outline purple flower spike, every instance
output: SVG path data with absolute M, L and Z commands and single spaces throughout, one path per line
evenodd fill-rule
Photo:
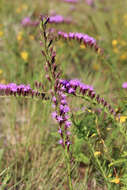
M 88 35 L 83 33 L 79 33 L 77 32 L 75 33 L 71 32 L 67 33 L 62 31 L 58 31 L 58 37 L 60 38 L 72 40 L 72 39 L 75 40 L 76 40 L 80 43 L 83 42 L 87 47 L 87 45 L 91 47 L 95 47 L 94 48 L 96 51 L 100 48 L 97 46 L 96 40 L 92 37 Z

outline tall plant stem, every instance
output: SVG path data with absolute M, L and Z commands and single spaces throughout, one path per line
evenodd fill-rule
M 71 175 L 71 170 L 70 161 L 70 157 L 69 153 L 67 149 L 67 147 L 65 147 L 65 161 L 67 169 L 67 174 L 69 175 L 67 175 L 69 187 L 69 190 L 73 190 L 72 182 Z

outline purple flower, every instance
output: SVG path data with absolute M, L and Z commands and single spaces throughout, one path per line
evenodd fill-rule
M 61 138 L 58 143 L 62 145 L 63 144 L 63 140 Z
M 66 105 L 67 103 L 66 99 L 62 99 L 61 102 L 62 105 Z
M 65 125 L 68 129 L 70 127 L 72 123 L 69 121 L 65 121 Z
M 127 88 L 127 82 L 125 82 L 122 84 L 122 88 Z
M 56 112 L 52 112 L 52 118 L 55 118 L 56 120 L 57 114 Z
M 66 114 L 64 117 L 65 120 L 67 121 L 69 119 L 69 115 Z
M 26 17 L 21 21 L 23 22 L 21 22 L 23 26 L 27 26 L 31 24 L 31 20 L 30 17 Z
M 76 91 L 72 88 L 71 87 L 68 91 L 69 94 L 74 94 L 75 92 Z
M 59 128 L 58 133 L 61 134 L 62 134 L 62 132 L 61 128 Z
M 55 22 L 56 23 L 60 23 L 64 21 L 64 18 L 60 15 L 54 15 L 56 16 L 51 16 L 49 19 L 50 24 L 51 23 Z
M 60 111 L 63 112 L 64 110 L 64 106 L 62 105 L 60 105 Z
M 57 101 L 55 96 L 53 96 L 52 101 L 56 104 Z
M 75 36 L 75 34 L 71 32 L 70 32 L 68 36 L 69 36 L 70 40 L 72 37 L 72 40 Z
M 68 113 L 70 110 L 71 109 L 67 106 L 65 106 L 64 109 L 64 113 Z
M 62 116 L 57 116 L 57 119 L 60 124 L 63 120 Z
M 57 23 L 55 24 L 60 23 L 70 23 L 71 21 L 71 19 L 69 18 L 65 18 L 61 15 L 56 15 L 54 16 L 50 16 L 49 21 L 49 23 Z
M 78 87 L 80 85 L 80 81 L 77 79 L 72 79 L 74 80 L 70 80 L 70 82 L 69 82 L 72 87 Z
M 66 133 L 68 136 L 72 134 L 70 133 L 72 132 L 68 131 Z

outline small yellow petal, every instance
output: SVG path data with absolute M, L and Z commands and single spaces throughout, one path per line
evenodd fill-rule
M 126 60 L 127 59 L 127 55 L 126 54 L 122 54 L 120 57 L 121 60 Z
M 1 84 L 5 84 L 6 83 L 5 79 L 2 79 L 0 82 Z
M 120 183 L 120 179 L 117 177 L 109 182 L 113 183 L 118 184 Z
M 3 31 L 0 31 L 0 36 L 1 38 L 4 34 Z
M 81 49 L 85 49 L 86 48 L 85 44 L 81 44 L 80 47 Z
M 30 40 L 34 40 L 34 36 L 33 35 L 29 35 Z
M 120 123 L 124 123 L 126 121 L 127 117 L 127 116 L 120 116 Z
M 97 135 L 94 133 L 90 136 L 93 137 Z
M 124 14 L 123 17 L 124 20 L 127 20 L 127 14 Z
M 118 41 L 117 40 L 113 40 L 112 42 L 112 46 L 116 46 L 118 43 Z
M 23 10 L 27 10 L 28 8 L 27 4 L 22 4 L 22 8 Z
M 17 36 L 17 40 L 20 41 L 22 40 L 23 32 L 24 31 L 20 31 Z
M 16 9 L 16 13 L 19 13 L 17 14 L 21 13 L 22 10 L 21 7 L 19 7 Z
M 2 72 L 4 71 L 0 69 L 0 74 L 4 73 Z
M 96 151 L 94 154 L 95 158 L 96 156 L 100 156 L 101 154 L 101 152 L 100 151 Z
M 112 128 L 107 128 L 107 131 L 110 131 L 111 129 Z
M 25 61 L 29 60 L 28 59 L 28 53 L 26 51 L 22 51 L 24 52 L 20 52 L 22 53 L 20 54 L 22 59 Z
M 108 176 L 110 178 L 112 176 L 111 172 Z

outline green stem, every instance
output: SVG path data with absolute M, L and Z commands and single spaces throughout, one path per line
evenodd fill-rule
M 69 175 L 67 175 L 69 187 L 69 190 L 73 190 L 72 182 L 71 175 L 71 170 L 70 161 L 70 157 L 67 149 L 67 145 L 65 148 L 65 159 L 67 170 L 67 174 Z
M 107 177 L 105 171 L 103 169 L 103 167 L 102 167 L 100 162 L 98 158 L 95 156 L 95 160 L 98 166 L 100 171 L 101 171 L 101 173 L 105 180 L 106 184 L 108 188 L 109 189 L 110 189 L 110 185 L 109 185 Z M 89 148 L 90 148 L 93 155 L 94 155 L 94 151 L 95 152 L 93 147 L 88 138 L 88 142 Z

